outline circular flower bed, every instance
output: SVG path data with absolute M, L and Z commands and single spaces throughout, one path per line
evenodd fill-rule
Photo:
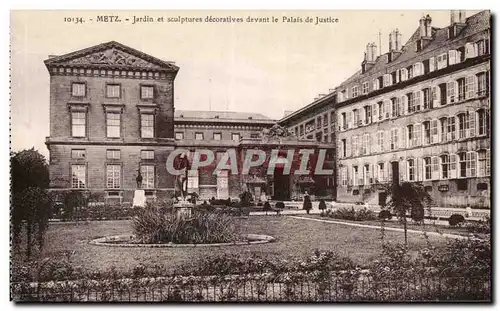
M 246 245 L 263 244 L 272 242 L 276 240 L 274 237 L 266 235 L 252 234 L 242 235 L 242 240 L 228 243 L 217 243 L 195 244 L 187 244 L 165 243 L 155 243 L 147 244 L 139 242 L 134 235 L 123 235 L 109 236 L 96 239 L 90 241 L 90 244 L 99 246 L 118 247 L 143 247 L 158 248 L 181 247 L 196 247 L 219 246 Z

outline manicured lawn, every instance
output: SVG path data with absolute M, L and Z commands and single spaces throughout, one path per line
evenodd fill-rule
M 46 237 L 44 256 L 60 256 L 65 252 L 72 252 L 72 261 L 74 265 L 93 270 L 107 270 L 113 266 L 119 271 L 129 271 L 138 264 L 151 265 L 159 264 L 172 269 L 182 264 L 190 264 L 201 258 L 211 254 L 225 253 L 256 254 L 276 258 L 304 257 L 311 255 L 315 249 L 331 250 L 349 258 L 362 265 L 373 259 L 381 250 L 380 230 L 365 228 L 359 228 L 338 224 L 324 223 L 281 216 L 252 216 L 245 219 L 236 219 L 242 233 L 250 233 L 271 235 L 277 238 L 277 242 L 260 245 L 217 247 L 176 248 L 123 248 L 98 246 L 87 244 L 91 240 L 98 237 L 121 234 L 131 234 L 130 221 L 96 221 L 85 223 L 73 224 L 69 223 L 51 224 Z M 427 243 L 424 237 L 413 233 L 409 235 L 410 250 L 416 251 Z M 385 231 L 385 240 L 403 242 L 403 233 Z M 442 244 L 446 238 L 438 237 L 429 237 L 429 241 L 434 244 Z

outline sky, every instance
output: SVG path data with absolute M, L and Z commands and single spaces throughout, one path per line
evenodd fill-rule
M 48 156 L 45 139 L 49 134 L 49 74 L 43 62 L 50 55 L 60 55 L 102 43 L 114 40 L 161 59 L 175 62 L 180 69 L 175 81 L 175 108 L 181 110 L 207 110 L 252 112 L 261 113 L 273 119 L 280 119 L 286 110 L 296 110 L 311 103 L 318 94 L 325 94 L 360 69 L 367 42 L 374 42 L 379 46 L 379 31 L 382 53 L 388 52 L 388 33 L 394 29 L 399 28 L 404 43 L 415 31 L 423 14 L 431 14 L 433 27 L 446 27 L 450 20 L 450 11 L 303 11 L 93 11 L 11 11 L 11 148 L 15 151 L 33 147 Z M 133 20 L 134 16 L 139 17 L 198 17 L 204 19 L 208 16 L 219 17 L 276 17 L 280 21 L 276 23 L 196 23 L 186 24 L 159 22 L 139 23 L 124 22 L 125 17 Z M 96 23 L 96 16 L 105 14 L 121 16 L 122 23 Z M 284 22 L 282 17 L 312 18 L 313 23 L 300 23 Z M 338 18 L 338 23 L 315 24 L 316 17 L 327 17 Z M 63 21 L 65 17 L 82 17 L 86 23 L 78 24 Z M 478 11 L 467 11 L 468 17 Z

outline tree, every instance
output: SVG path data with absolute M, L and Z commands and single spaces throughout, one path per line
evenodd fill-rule
M 409 212 L 415 221 L 422 221 L 424 217 L 424 212 L 426 205 L 430 210 L 430 203 L 432 199 L 421 183 L 415 183 L 405 182 L 401 184 L 395 183 L 389 186 L 387 191 L 390 195 L 390 199 L 387 205 L 404 225 L 405 248 L 408 244 L 407 231 L 407 216 Z
M 45 233 L 51 213 L 51 200 L 47 190 L 49 186 L 49 178 L 48 165 L 45 157 L 33 148 L 11 154 L 11 179 L 12 177 L 11 192 L 12 197 L 11 206 L 11 229 L 14 247 L 19 247 L 21 244 L 21 234 L 24 228 L 26 235 L 26 256 L 31 257 L 35 246 L 42 247 Z

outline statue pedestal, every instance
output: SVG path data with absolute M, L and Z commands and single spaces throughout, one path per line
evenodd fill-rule
M 191 217 L 192 209 L 194 206 L 195 205 L 185 200 L 174 204 L 174 207 L 177 217 L 182 218 L 189 218 Z
M 141 207 L 145 207 L 146 203 L 146 199 L 145 192 L 144 190 L 138 190 L 140 189 L 134 191 L 133 206 Z

